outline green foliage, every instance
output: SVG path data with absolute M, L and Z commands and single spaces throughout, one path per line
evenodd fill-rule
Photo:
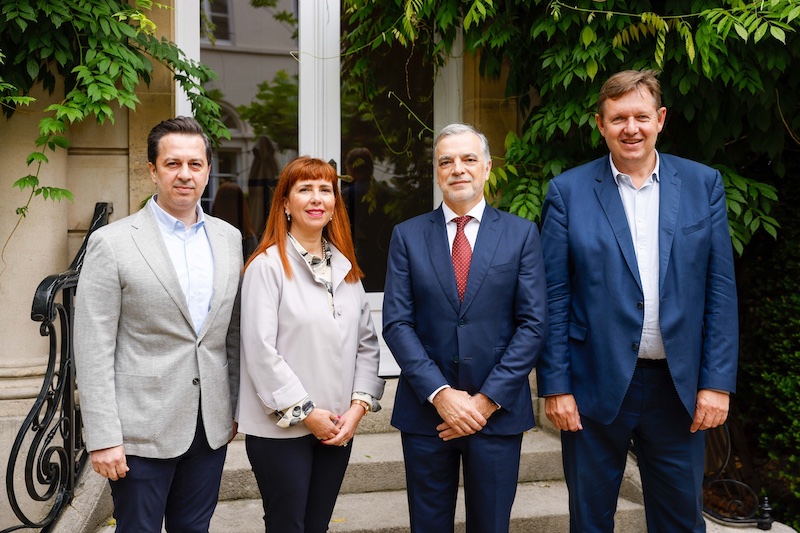
M 250 105 L 246 106 L 240 106 L 236 109 L 242 120 L 249 122 L 256 136 L 267 135 L 277 144 L 280 150 L 298 150 L 298 74 L 291 76 L 284 70 L 280 70 L 275 75 L 272 81 L 264 81 L 258 85 L 258 91 Z
M 747 3 L 737 0 L 721 3 L 708 0 L 661 2 L 608 0 L 604 2 L 577 0 L 569 5 L 557 0 L 412 0 L 405 2 L 376 2 L 369 0 L 345 0 L 345 9 L 356 28 L 348 36 L 348 53 L 366 47 L 378 48 L 395 41 L 423 51 L 435 67 L 442 65 L 460 32 L 466 49 L 479 55 L 481 72 L 490 77 L 500 76 L 502 66 L 508 66 L 506 96 L 517 99 L 524 124 L 506 138 L 506 169 L 495 168 L 489 190 L 498 196 L 500 207 L 536 220 L 549 178 L 606 152 L 594 119 L 598 90 L 608 76 L 623 69 L 654 68 L 661 71 L 664 104 L 668 107 L 667 124 L 660 140 L 660 150 L 707 163 L 721 170 L 726 183 L 732 240 L 739 253 L 759 229 L 775 236 L 778 225 L 770 213 L 777 196 L 763 176 L 748 173 L 755 165 L 769 160 L 768 172 L 780 178 L 785 174 L 785 152 L 796 148 L 800 126 L 800 40 L 796 31 L 800 23 L 800 3 L 796 0 L 775 0 Z
M 36 165 L 36 173 L 17 181 L 13 186 L 32 190 L 27 204 L 16 211 L 22 218 L 27 214 L 33 196 L 56 200 L 73 197 L 69 191 L 40 185 L 38 179 L 41 164 L 47 163 L 46 150 L 66 149 L 69 143 L 63 136 L 69 124 L 78 123 L 93 117 L 97 123 L 114 122 L 114 104 L 134 110 L 139 102 L 136 90 L 149 83 L 154 60 L 167 66 L 188 96 L 194 114 L 212 139 L 229 138 L 228 130 L 221 121 L 219 105 L 206 96 L 202 86 L 216 76 L 208 67 L 189 60 L 175 44 L 154 35 L 155 25 L 144 13 L 155 5 L 149 0 L 138 0 L 133 7 L 122 0 L 16 0 L 3 3 L 0 9 L 0 55 L 5 57 L 0 84 L 0 104 L 6 117 L 11 117 L 20 105 L 29 105 L 33 99 L 27 95 L 38 84 L 53 94 L 58 78 L 64 79 L 64 96 L 59 102 L 49 106 L 39 124 L 39 137 L 34 143 L 40 149 L 27 156 L 27 165 Z
M 741 339 L 739 383 L 735 402 L 749 423 L 745 433 L 751 436 L 750 446 L 762 460 L 768 461 L 762 470 L 768 474 L 763 484 L 776 514 L 783 522 L 800 529 L 800 401 L 800 214 L 796 208 L 800 195 L 792 181 L 786 180 L 778 184 L 782 200 L 775 213 L 783 223 L 777 242 L 757 235 L 737 267 L 740 279 Z

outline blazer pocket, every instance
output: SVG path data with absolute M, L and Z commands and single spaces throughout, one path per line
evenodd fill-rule
M 116 373 L 115 378 L 117 391 L 116 396 L 124 441 L 134 443 L 150 443 L 157 437 L 157 433 L 163 426 L 163 415 L 166 411 L 163 399 L 163 378 L 159 376 L 148 376 L 120 373 Z
M 487 275 L 497 274 L 503 272 L 515 270 L 518 266 L 518 262 L 512 262 L 505 263 L 491 266 L 488 271 Z
M 582 341 L 586 339 L 587 328 L 571 321 L 569 324 L 569 337 L 575 340 Z
M 685 236 L 698 231 L 706 227 L 710 226 L 711 220 L 711 216 L 709 215 L 697 222 L 682 227 L 682 231 Z

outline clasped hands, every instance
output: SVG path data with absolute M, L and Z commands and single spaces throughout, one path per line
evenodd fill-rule
M 473 434 L 483 429 L 488 419 L 498 408 L 487 396 L 481 393 L 470 395 L 465 391 L 448 387 L 441 390 L 435 395 L 432 402 L 443 422 L 436 427 L 439 437 L 446 441 Z
M 338 446 L 346 446 L 352 439 L 357 427 L 365 413 L 364 409 L 358 405 L 351 405 L 351 407 L 340 416 L 330 411 L 317 407 L 313 409 L 303 421 L 308 429 L 325 445 Z

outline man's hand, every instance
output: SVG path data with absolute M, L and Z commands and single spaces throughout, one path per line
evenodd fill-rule
M 485 395 L 482 393 L 478 393 L 470 397 L 470 400 L 474 405 L 478 411 L 488 421 L 491 415 L 499 409 L 497 405 Z M 439 437 L 446 441 L 465 436 L 452 429 L 447 423 L 443 423 L 436 427 L 439 432 Z
M 547 417 L 555 426 L 558 430 L 575 432 L 583 429 L 576 401 L 572 394 L 560 394 L 545 397 L 545 413 Z
M 482 429 L 486 424 L 486 418 L 481 412 L 473 401 L 471 396 L 465 391 L 449 388 L 444 388 L 436 394 L 432 402 L 443 421 L 436 429 L 440 432 L 439 436 L 445 440 L 449 440 L 472 434 Z
M 114 481 L 126 477 L 126 473 L 129 471 L 123 446 L 119 445 L 114 447 L 92 451 L 90 453 L 93 469 L 102 476 Z
M 695 414 L 690 430 L 693 433 L 699 430 L 705 430 L 714 428 L 720 426 L 726 421 L 728 414 L 730 402 L 730 398 L 729 394 L 725 392 L 704 389 L 697 392 Z
M 228 443 L 232 442 L 232 441 L 236 436 L 238 432 L 238 422 L 235 420 L 233 420 L 232 425 L 232 432 L 231 436 L 228 441 Z

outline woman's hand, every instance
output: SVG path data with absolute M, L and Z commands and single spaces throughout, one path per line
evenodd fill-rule
M 338 425 L 339 416 L 327 410 L 318 407 L 313 409 L 303 421 L 307 427 L 318 440 L 325 441 L 335 438 L 340 432 Z
M 351 404 L 350 408 L 340 417 L 336 425 L 339 431 L 337 435 L 333 438 L 323 441 L 323 445 L 342 446 L 349 444 L 352 439 L 360 421 L 365 416 L 366 412 L 363 407 L 357 404 Z

